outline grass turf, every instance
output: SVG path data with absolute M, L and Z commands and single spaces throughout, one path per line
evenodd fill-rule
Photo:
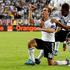
M 41 33 L 39 32 L 0 32 L 0 70 L 69 70 L 70 68 L 70 67 L 65 65 L 66 66 L 48 66 L 47 64 L 47 60 L 43 57 L 41 60 L 41 64 L 40 65 L 30 66 L 23 64 L 27 61 L 28 57 L 28 52 L 27 45 L 28 41 L 32 39 L 33 38 L 40 38 L 41 37 Z M 59 50 L 58 56 L 55 56 L 54 59 L 57 60 L 65 60 L 65 58 L 66 58 L 70 59 L 70 54 L 69 56 L 70 52 L 69 54 L 68 50 L 64 52 L 62 51 L 62 47 L 60 47 Z M 36 49 L 35 55 L 37 56 L 39 53 L 38 49 L 37 51 Z M 62 45 L 63 44 L 59 45 L 62 46 Z

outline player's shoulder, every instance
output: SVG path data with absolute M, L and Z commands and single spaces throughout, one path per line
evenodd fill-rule
M 52 20 L 50 17 L 47 21 L 44 22 L 47 24 L 52 25 L 51 19 Z M 55 23 L 52 24 L 55 25 Z
M 54 18 L 60 20 L 61 14 L 61 12 L 59 11 L 56 11 L 52 12 L 53 13 L 49 16 L 52 18 Z
M 53 11 L 51 15 L 56 16 L 58 16 L 60 13 L 60 11 Z

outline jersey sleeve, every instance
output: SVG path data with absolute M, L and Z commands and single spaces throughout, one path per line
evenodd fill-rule
M 55 11 L 57 12 L 51 12 L 53 13 L 49 16 L 54 19 L 60 20 L 60 18 L 59 11 Z
M 56 25 L 51 25 L 51 28 L 56 29 Z

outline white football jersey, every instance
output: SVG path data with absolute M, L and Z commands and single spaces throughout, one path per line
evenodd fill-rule
M 40 38 L 44 41 L 53 42 L 55 42 L 55 32 L 51 33 L 46 32 L 42 31 L 42 38 Z M 45 24 L 45 28 L 51 28 L 56 29 L 56 24 L 55 23 L 51 23 L 51 19 L 50 19 L 46 21 L 45 20 L 44 26 Z
M 62 21 L 60 22 L 66 25 L 70 23 L 70 12 L 66 17 L 62 16 L 61 11 L 55 11 L 57 12 L 53 12 L 51 15 L 51 17 L 55 18 L 56 19 Z

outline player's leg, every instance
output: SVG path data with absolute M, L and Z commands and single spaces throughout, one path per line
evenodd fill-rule
M 44 51 L 42 50 L 40 50 L 40 52 L 38 56 L 39 57 L 35 57 L 40 60 L 44 55 Z
M 67 59 L 62 61 L 58 60 L 55 61 L 52 57 L 52 59 L 48 59 L 48 65 L 69 65 L 69 60 Z
M 44 50 L 44 55 L 47 59 L 48 63 L 48 65 L 68 65 L 69 64 L 69 60 L 67 60 L 67 59 L 63 61 L 58 61 L 60 60 L 55 61 L 54 58 L 53 51 L 54 43 L 48 43 L 45 49 Z M 48 49 L 48 47 L 49 47 L 49 48 Z
M 41 61 L 40 60 L 44 55 L 44 51 L 42 50 L 40 50 L 40 52 L 38 56 L 38 57 L 35 58 L 35 62 L 36 64 L 40 64 Z
M 35 40 L 34 38 L 33 40 L 31 40 L 28 44 L 28 48 L 29 58 L 27 62 L 24 64 L 32 65 L 36 64 L 35 63 L 34 50 L 34 49 L 37 45 L 36 41 Z
M 48 65 L 54 65 L 54 59 L 53 61 L 54 56 L 53 52 L 54 48 L 53 50 L 54 46 L 54 43 L 50 42 L 46 42 L 44 50 L 44 57 L 48 58 L 47 59 Z
M 53 59 L 54 57 L 49 58 L 51 57 L 47 58 L 48 64 L 48 65 L 52 66 L 50 65 L 69 65 L 69 60 L 68 59 L 64 60 L 60 61 L 62 60 L 55 60 Z
M 63 43 L 63 51 L 66 51 L 67 45 L 65 40 Z
M 60 42 L 63 42 L 63 51 L 67 50 L 66 49 L 66 40 L 65 42 L 66 39 L 67 31 L 61 30 L 57 32 L 56 31 L 55 38 L 55 42 L 56 40 L 55 44 L 54 55 L 57 55 L 60 44 Z
M 43 41 L 40 39 L 36 39 L 36 38 L 32 40 L 28 43 L 28 46 L 29 56 L 29 60 L 24 64 L 33 64 L 31 65 L 35 64 L 35 60 L 34 53 L 34 48 L 41 49 L 43 49 Z
M 66 37 L 66 41 L 69 52 L 70 52 L 70 32 L 69 32 Z
M 66 41 L 67 36 L 69 32 L 70 31 L 64 31 L 63 35 L 64 33 L 63 42 L 64 40 L 63 45 L 63 51 L 66 51 L 67 46 Z
M 56 65 L 69 65 L 69 63 L 70 63 L 68 59 L 67 59 L 63 61 L 56 61 Z M 66 42 L 65 45 L 67 42 L 67 45 L 70 52 L 70 33 L 66 32 L 67 33 L 68 33 L 66 37 Z
M 59 40 L 58 42 L 55 42 L 54 54 L 55 55 L 59 54 L 58 53 L 58 51 L 60 44 Z
M 57 55 L 58 54 L 58 50 L 60 45 L 61 35 L 61 30 L 55 33 L 55 44 L 54 51 L 54 55 Z

